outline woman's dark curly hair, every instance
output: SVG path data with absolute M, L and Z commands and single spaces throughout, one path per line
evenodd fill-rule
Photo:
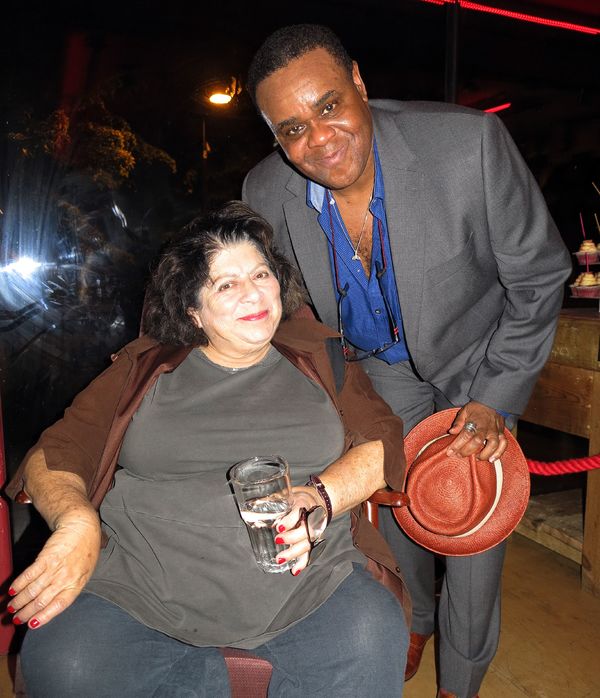
M 298 271 L 273 247 L 273 230 L 266 220 L 241 201 L 232 201 L 207 215 L 197 217 L 184 227 L 177 236 L 164 247 L 153 269 L 147 288 L 142 323 L 142 332 L 164 344 L 192 346 L 206 346 L 208 340 L 204 331 L 196 326 L 187 310 L 199 308 L 199 293 L 209 280 L 210 267 L 215 255 L 228 246 L 248 242 L 255 246 L 279 281 L 283 308 L 282 320 L 289 318 L 306 300 Z

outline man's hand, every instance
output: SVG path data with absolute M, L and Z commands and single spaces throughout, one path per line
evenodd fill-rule
M 507 441 L 504 435 L 504 418 L 493 409 L 475 401 L 471 401 L 462 407 L 457 414 L 449 433 L 457 436 L 447 450 L 447 455 L 451 456 L 456 453 L 463 457 L 475 454 L 479 460 L 486 460 L 493 461 L 501 457 L 507 446 Z
M 72 513 L 61 520 L 57 528 L 52 534 L 37 557 L 34 563 L 14 580 L 9 593 L 12 597 L 8 605 L 9 612 L 14 613 L 14 624 L 28 623 L 32 629 L 45 624 L 64 610 L 77 598 L 91 576 L 96 566 L 100 550 L 101 538 L 101 529 L 97 513 L 92 510 L 88 512 Z

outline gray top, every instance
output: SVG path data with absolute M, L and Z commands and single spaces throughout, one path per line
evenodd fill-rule
M 253 455 L 281 454 L 289 462 L 293 485 L 305 483 L 310 473 L 319 473 L 343 452 L 344 434 L 340 418 L 326 393 L 272 348 L 263 362 L 246 369 L 233 370 L 215 365 L 200 351 L 193 351 L 175 371 L 161 375 L 133 418 L 122 447 L 114 485 L 102 503 L 100 514 L 109 540 L 87 589 L 116 603 L 145 624 L 187 643 L 200 646 L 256 647 L 318 608 L 351 571 L 353 561 L 365 564 L 365 558 L 353 547 L 348 513 L 333 520 L 326 533 L 327 545 L 322 555 L 296 578 L 289 573 L 266 574 L 256 565 L 246 530 L 227 481 L 227 473 L 233 463 Z

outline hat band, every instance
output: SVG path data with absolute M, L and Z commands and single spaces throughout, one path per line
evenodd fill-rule
M 503 481 L 503 473 L 502 464 L 500 459 L 495 459 L 494 464 L 496 478 L 496 491 L 494 500 L 490 508 L 481 521 L 468 531 L 461 534 L 450 536 L 446 535 L 447 538 L 463 538 L 472 535 L 485 525 L 496 509 L 501 496 Z M 444 434 L 431 440 L 422 447 L 417 454 L 413 462 L 417 460 L 427 448 L 437 441 L 448 436 L 448 434 Z

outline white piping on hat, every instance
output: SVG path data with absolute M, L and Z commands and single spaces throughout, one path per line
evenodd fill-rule
M 471 529 L 465 533 L 446 537 L 451 538 L 462 538 L 473 534 L 486 524 L 497 507 L 501 494 L 503 482 L 503 473 L 502 464 L 500 459 L 495 459 L 494 464 L 496 479 L 496 489 L 495 498 L 489 510 L 481 521 Z M 448 436 L 448 434 L 444 434 L 431 440 L 422 447 L 417 454 L 414 460 L 415 460 L 431 445 L 437 441 Z

